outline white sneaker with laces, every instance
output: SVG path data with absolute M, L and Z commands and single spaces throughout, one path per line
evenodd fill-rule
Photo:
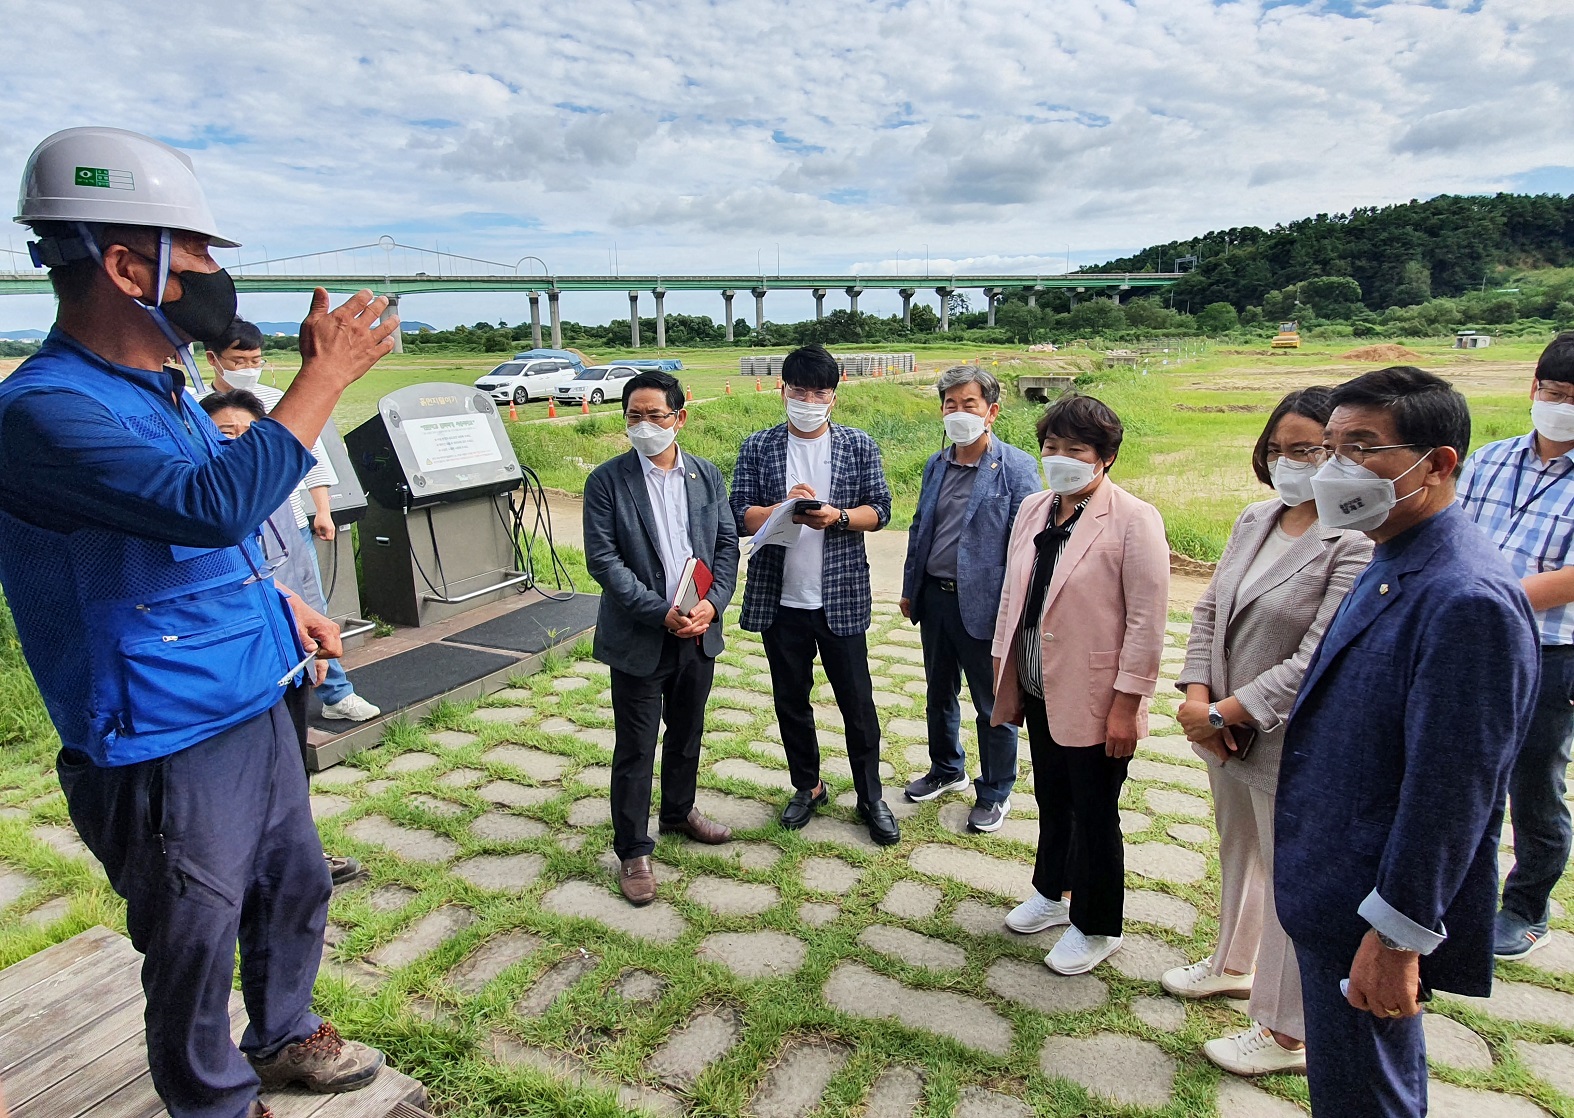
M 1012 931 L 1024 934 L 1039 932 L 1048 928 L 1069 923 L 1069 903 L 1061 899 L 1049 899 L 1035 892 L 1032 897 L 1015 907 L 1005 918 L 1005 924 Z
M 1206 1042 L 1203 1051 L 1208 1059 L 1224 1070 L 1240 1076 L 1256 1076 L 1277 1073 L 1306 1073 L 1306 1048 L 1291 1050 L 1280 1045 L 1266 1026 L 1253 1022 L 1252 1026 L 1240 1033 Z
M 321 716 L 326 719 L 335 720 L 340 719 L 361 722 L 377 717 L 383 712 L 377 707 L 353 692 L 337 703 L 324 704 L 321 710 Z
M 1161 976 L 1161 984 L 1168 993 L 1180 998 L 1197 999 L 1220 995 L 1237 998 L 1249 997 L 1252 989 L 1253 975 L 1222 975 L 1216 976 L 1212 974 L 1213 961 L 1211 956 L 1191 965 L 1170 969 Z
M 1120 948 L 1123 941 L 1121 936 L 1086 935 L 1073 925 L 1068 925 L 1067 930 L 1045 959 L 1046 966 L 1060 974 L 1070 976 L 1088 972 Z

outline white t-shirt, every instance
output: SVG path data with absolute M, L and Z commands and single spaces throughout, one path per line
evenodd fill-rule
M 1270 533 L 1264 540 L 1239 584 L 1242 591 L 1250 590 L 1287 551 L 1292 547 L 1296 540 L 1284 532 L 1282 528 L 1276 524 Z
M 319 437 L 313 448 L 314 464 L 295 491 L 291 495 L 291 504 L 297 529 L 305 529 L 308 525 L 308 512 L 315 513 L 315 505 L 310 495 L 310 489 L 330 486 L 326 452 Z M 283 397 L 284 392 L 274 386 L 259 383 L 248 389 L 262 404 L 266 413 L 270 413 Z M 208 395 L 215 391 L 210 382 Z M 188 385 L 188 391 L 195 395 L 194 389 Z
M 804 526 L 797 544 L 786 551 L 780 605 L 792 608 L 816 610 L 823 607 L 822 585 L 825 532 Z M 816 439 L 801 439 L 789 430 L 786 469 L 786 490 L 800 483 L 811 487 L 820 501 L 828 500 L 831 484 L 831 439 L 829 427 Z

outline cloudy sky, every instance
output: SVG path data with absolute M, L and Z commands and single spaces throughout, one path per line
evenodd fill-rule
M 244 6 L 163 0 L 0 0 L 0 24 L 18 34 L 0 72 L 0 182 L 15 183 L 34 143 L 62 126 L 108 124 L 150 133 L 190 151 L 223 228 L 247 247 L 220 257 L 224 264 L 367 244 L 380 238 L 508 263 L 534 254 L 556 273 L 760 273 L 809 273 L 886 271 L 967 270 L 1044 274 L 1195 232 L 1457 192 L 1574 191 L 1574 84 L 1566 80 L 1574 5 L 1555 0 L 1437 0 L 1433 2 L 1129 0 L 716 0 L 588 0 L 545 6 L 486 0 L 390 0 L 358 5 L 256 0 Z M 436 324 L 527 316 L 523 297 L 411 296 L 404 314 Z M 45 325 L 53 314 L 47 297 L 0 298 L 0 330 Z M 623 295 L 565 297 L 564 316 L 592 322 L 628 312 Z M 299 319 L 305 297 L 268 296 L 242 302 L 252 318 Z M 768 301 L 768 317 L 787 321 L 813 312 L 807 294 Z M 669 310 L 720 315 L 717 296 L 670 296 Z M 382 251 L 339 257 L 338 267 L 381 268 Z M 889 314 L 897 298 L 869 294 L 860 308 Z M 0 249 L 23 250 L 25 234 L 15 226 Z

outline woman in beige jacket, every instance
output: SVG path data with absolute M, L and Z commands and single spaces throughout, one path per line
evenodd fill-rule
M 1308 662 L 1338 606 L 1372 555 L 1372 543 L 1361 533 L 1324 528 L 1318 523 L 1309 481 L 1321 460 L 1323 430 L 1329 415 L 1329 389 L 1314 387 L 1290 392 L 1274 410 L 1254 450 L 1252 464 L 1258 479 L 1277 490 L 1277 498 L 1248 506 L 1238 518 L 1209 587 L 1195 607 L 1186 661 L 1176 685 L 1187 694 L 1178 718 L 1194 749 L 1208 761 L 1220 847 L 1222 889 L 1219 943 L 1212 955 L 1191 966 L 1172 969 L 1161 978 L 1165 989 L 1179 997 L 1248 996 L 1253 1025 L 1240 1034 L 1208 1041 L 1204 1054 L 1224 1069 L 1244 1076 L 1305 1069 L 1304 1031 L 1298 970 L 1292 946 L 1275 915 L 1273 891 L 1273 827 L 1275 796 L 1285 725 Z

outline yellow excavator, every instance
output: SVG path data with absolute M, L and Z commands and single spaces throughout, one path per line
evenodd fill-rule
M 1278 349 L 1300 348 L 1301 344 L 1297 321 L 1280 322 L 1278 334 L 1272 339 L 1271 348 Z

